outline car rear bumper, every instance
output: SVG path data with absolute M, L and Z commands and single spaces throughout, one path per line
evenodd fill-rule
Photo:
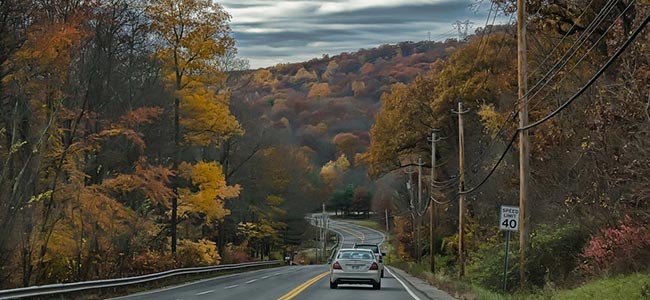
M 337 270 L 333 270 L 330 274 L 330 282 L 335 283 L 363 284 L 368 284 L 379 283 L 381 279 L 380 277 L 381 275 L 379 270 L 368 271 L 364 272 L 353 272 Z

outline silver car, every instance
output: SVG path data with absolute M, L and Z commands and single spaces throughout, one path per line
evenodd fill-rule
M 384 266 L 383 259 L 386 255 L 386 254 L 380 251 L 380 247 L 379 244 L 367 243 L 355 243 L 352 247 L 356 249 L 359 248 L 368 249 L 373 251 L 378 262 L 381 273 L 381 276 L 383 279 L 384 275 Z
M 364 249 L 340 249 L 330 265 L 330 288 L 334 289 L 338 288 L 338 284 L 371 284 L 374 289 L 381 289 L 381 280 L 380 265 L 375 256 L 372 250 Z

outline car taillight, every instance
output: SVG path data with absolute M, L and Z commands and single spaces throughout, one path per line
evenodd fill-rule
M 373 262 L 370 268 L 368 269 L 371 270 L 378 270 L 378 264 L 374 262 Z
M 341 270 L 342 268 L 338 261 L 336 262 L 335 262 L 332 268 L 334 269 Z

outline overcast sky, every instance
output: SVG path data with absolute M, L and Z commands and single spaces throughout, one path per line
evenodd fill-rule
M 232 16 L 231 24 L 236 41 L 240 57 L 249 59 L 252 69 L 269 66 L 279 63 L 305 61 L 324 54 L 335 55 L 342 52 L 351 52 L 363 48 L 370 48 L 385 44 L 392 44 L 404 41 L 418 41 L 427 40 L 430 34 L 432 40 L 444 40 L 459 35 L 451 24 L 459 20 L 469 20 L 473 22 L 470 34 L 478 27 L 484 27 L 491 6 L 488 0 L 312 0 L 221 0 L 220 2 Z M 507 22 L 508 18 L 499 15 L 496 24 Z

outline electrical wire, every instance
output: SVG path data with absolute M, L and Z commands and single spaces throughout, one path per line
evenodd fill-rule
M 491 1 L 491 5 L 488 14 L 484 27 L 481 33 L 480 39 L 477 51 L 477 59 L 474 60 L 470 69 L 471 71 L 475 68 L 477 63 L 483 55 L 483 52 L 481 51 L 482 47 L 484 52 L 483 44 L 486 35 L 486 31 L 488 31 L 488 24 L 493 11 L 494 9 L 494 14 L 490 28 L 489 26 L 489 31 L 488 35 L 491 34 L 492 29 L 494 25 L 497 14 L 498 9 L 500 8 L 500 3 L 495 11 L 494 6 L 495 2 Z M 470 78 L 468 78 L 459 95 L 464 95 L 470 81 Z
M 562 105 L 554 111 L 543 118 L 526 126 L 518 128 L 516 132 L 513 136 L 508 146 L 501 156 L 498 162 L 493 167 L 490 172 L 481 182 L 481 183 L 471 189 L 460 191 L 459 194 L 468 194 L 478 189 L 489 179 L 500 164 L 512 145 L 519 131 L 531 129 L 538 126 L 552 118 L 567 107 L 587 90 L 605 71 L 629 46 L 643 30 L 646 25 L 650 22 L 650 14 L 648 14 L 634 32 L 606 63 L 595 73 L 589 81 L 572 96 Z
M 572 31 L 577 25 L 575 22 L 566 32 L 560 40 L 554 47 L 545 57 L 531 73 L 535 73 L 542 68 L 543 65 L 547 62 L 550 57 L 559 47 L 569 35 Z M 578 20 L 584 16 L 584 15 L 594 2 L 596 0 L 591 0 L 590 2 L 585 8 L 582 12 L 577 18 Z M 541 7 L 540 5 L 540 9 L 541 11 Z
M 650 22 L 650 14 L 649 14 L 623 45 L 622 47 L 618 49 L 614 55 L 604 64 L 592 78 L 571 97 L 564 103 L 554 111 L 541 119 L 535 122 L 520 128 L 517 130 L 527 130 L 538 126 L 547 121 L 556 115 L 567 107 L 580 96 L 601 76 L 604 72 L 629 46 L 634 40 L 643 30 L 646 25 Z
M 529 90 L 526 94 L 529 95 L 527 100 L 521 104 L 519 111 L 525 106 L 529 104 L 542 90 L 546 86 L 559 74 L 559 70 L 565 67 L 573 57 L 577 54 L 577 50 L 585 44 L 593 33 L 615 6 L 616 2 L 612 0 L 610 0 L 609 5 L 604 8 L 586 30 L 558 62 L 546 74 L 543 79 L 545 81 L 543 85 L 532 92 L 535 87 Z M 636 0 L 632 0 L 623 13 L 618 16 L 621 17 L 624 13 Z M 600 19 L 599 24 L 594 24 L 597 19 Z M 525 96 L 518 100 L 522 101 Z M 561 61 L 563 63 L 558 67 Z M 573 47 L 577 45 L 576 49 Z M 570 54 L 568 57 L 565 55 Z M 556 70 L 558 72 L 552 72 Z M 538 81 L 539 84 L 542 81 Z
M 572 73 L 577 67 L 588 55 L 603 39 L 609 32 L 617 23 L 613 21 L 612 23 L 593 45 L 587 50 L 573 66 L 570 70 L 565 73 L 569 74 Z M 628 5 L 616 18 L 617 19 L 621 18 L 632 6 L 636 0 L 632 0 Z M 568 76 L 565 76 L 555 84 L 561 84 Z M 532 106 L 531 110 L 537 107 L 542 101 L 538 102 Z M 543 98 L 550 96 L 551 91 L 548 91 Z
M 536 82 L 534 86 L 525 93 L 524 96 L 518 99 L 513 106 L 513 110 L 500 126 L 497 132 L 485 148 L 481 153 L 479 158 L 471 165 L 471 169 L 475 169 L 478 164 L 484 160 L 485 156 L 488 152 L 487 150 L 502 136 L 507 125 L 516 120 L 516 116 L 524 106 L 523 103 L 519 109 L 517 105 L 534 90 L 539 87 L 533 95 L 527 99 L 526 104 L 530 103 L 534 96 L 536 96 L 557 74 L 555 70 L 563 68 L 575 54 L 574 48 L 576 49 L 582 46 L 587 40 L 587 39 L 604 20 L 604 19 L 611 11 L 616 3 L 616 0 L 609 0 L 600 12 L 588 26 L 579 39 L 575 41 L 572 45 L 541 79 Z M 547 61 L 553 53 L 568 36 L 571 31 L 575 26 L 575 23 L 565 34 L 550 53 L 546 55 L 543 62 Z M 593 4 L 592 0 L 582 12 L 579 17 L 583 16 L 589 7 Z M 625 11 L 630 7 L 635 0 L 633 0 Z M 542 86 L 539 85 L 546 80 Z

